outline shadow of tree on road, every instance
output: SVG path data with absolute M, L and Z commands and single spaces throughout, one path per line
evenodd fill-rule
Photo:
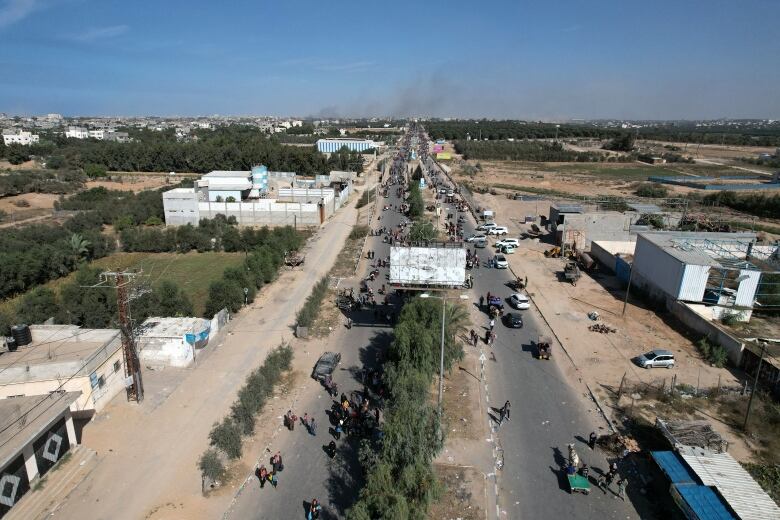
M 329 501 L 336 509 L 334 517 L 344 518 L 347 509 L 357 500 L 359 490 L 363 488 L 364 482 L 362 470 L 358 457 L 359 437 L 351 436 L 345 438 L 337 448 L 335 457 L 329 461 L 328 468 L 329 475 L 326 484 L 329 496 Z

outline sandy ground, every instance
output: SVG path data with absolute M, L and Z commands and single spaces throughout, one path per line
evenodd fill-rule
M 0 198 L 0 209 L 9 214 L 15 214 L 20 217 L 25 214 L 33 210 L 38 210 L 42 209 L 49 210 L 53 209 L 54 203 L 59 199 L 59 195 L 54 194 L 32 193 L 17 195 Z M 20 207 L 15 204 L 22 200 L 28 202 L 30 207 Z
M 89 181 L 85 184 L 87 189 L 98 187 L 104 187 L 111 190 L 115 190 L 139 192 L 145 190 L 156 189 L 181 180 L 182 179 L 175 179 L 171 180 L 167 177 L 153 176 L 123 175 L 116 180 L 101 180 Z
M 680 148 L 680 150 L 673 152 L 685 155 L 690 155 L 697 159 L 734 160 L 745 157 L 757 158 L 760 153 L 766 153 L 775 154 L 775 147 L 769 147 L 732 146 L 728 145 L 724 146 L 709 144 L 676 143 L 659 141 L 641 140 L 638 143 L 639 146 L 657 146 L 660 148 L 668 145 Z

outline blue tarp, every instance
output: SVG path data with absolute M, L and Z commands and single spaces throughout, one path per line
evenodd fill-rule
M 695 475 L 690 470 L 681 458 L 674 451 L 652 451 L 651 455 L 657 464 L 670 480 L 672 484 L 687 483 L 691 483 L 700 484 Z
M 726 506 L 716 492 L 711 488 L 707 486 L 694 484 L 672 484 L 672 494 L 685 515 L 692 520 L 739 520 L 737 516 L 730 513 Z

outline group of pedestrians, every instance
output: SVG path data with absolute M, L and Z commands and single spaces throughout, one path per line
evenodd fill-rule
M 278 484 L 278 474 L 283 471 L 284 467 L 280 452 L 277 451 L 270 459 L 269 464 L 271 468 L 269 471 L 264 464 L 260 464 L 255 471 L 255 474 L 259 481 L 260 487 L 262 489 L 268 481 L 275 490 Z

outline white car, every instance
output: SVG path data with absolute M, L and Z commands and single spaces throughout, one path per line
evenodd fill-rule
M 469 243 L 484 239 L 487 237 L 483 234 L 474 234 L 466 238 L 466 242 L 470 242 Z
M 500 240 L 495 243 L 495 247 L 510 246 L 515 248 L 519 247 L 519 240 L 515 238 L 505 238 L 501 240 Z
M 515 293 L 510 296 L 509 301 L 510 305 L 514 308 L 520 310 L 525 310 L 530 309 L 530 302 L 529 298 L 525 295 L 520 293 Z
M 515 246 L 509 245 L 504 245 L 497 248 L 498 252 L 505 254 L 514 254 L 517 248 Z
M 507 269 L 508 267 L 508 262 L 506 258 L 503 254 L 496 254 L 493 260 L 494 267 L 498 269 Z
M 493 228 L 497 227 L 498 226 L 494 223 L 492 222 L 488 222 L 481 225 L 476 228 L 479 231 L 488 231 Z
M 488 230 L 488 235 L 494 235 L 498 236 L 501 235 L 505 235 L 508 233 L 508 229 L 506 227 L 502 226 L 495 226 Z

